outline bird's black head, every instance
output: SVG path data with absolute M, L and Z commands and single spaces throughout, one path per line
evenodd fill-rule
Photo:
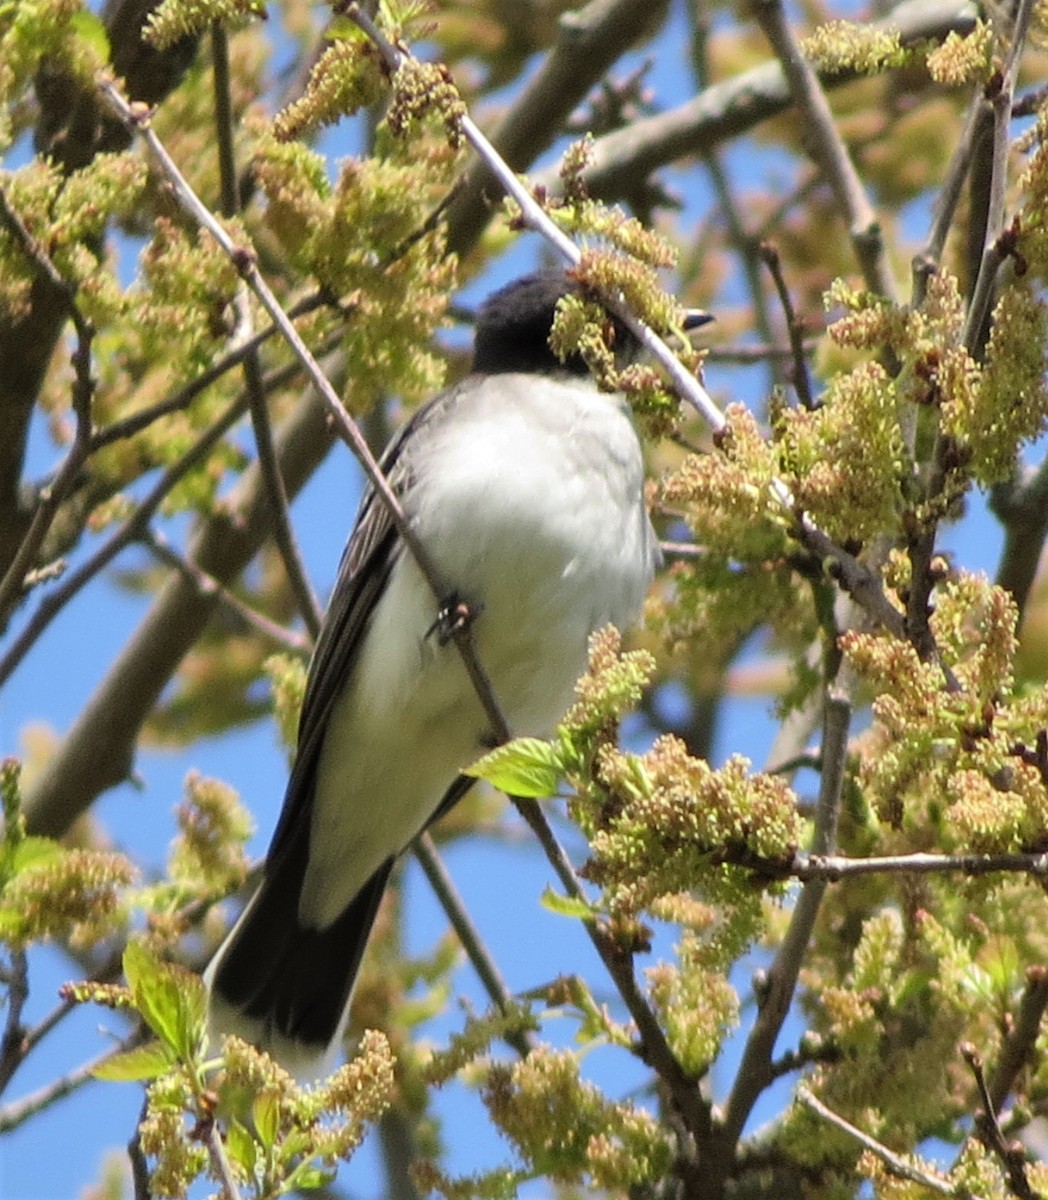
M 476 372 L 491 374 L 514 372 L 545 373 L 564 371 L 585 376 L 588 372 L 582 357 L 576 353 L 562 362 L 550 347 L 548 341 L 557 303 L 565 295 L 583 295 L 582 287 L 560 270 L 548 270 L 525 276 L 510 283 L 492 294 L 479 309 L 475 333 L 473 368 Z M 636 339 L 618 320 L 610 314 L 616 355 L 636 349 Z
M 582 286 L 560 270 L 547 270 L 525 276 L 506 285 L 491 295 L 478 310 L 475 334 L 473 370 L 485 374 L 516 372 L 543 373 L 562 371 L 584 376 L 589 372 L 581 355 L 575 354 L 562 362 L 549 346 L 549 337 L 558 301 L 566 295 L 585 295 Z M 620 366 L 634 359 L 640 349 L 639 341 L 614 314 L 608 313 L 611 345 Z M 713 318 L 699 310 L 690 310 L 685 314 L 684 329 L 696 328 Z

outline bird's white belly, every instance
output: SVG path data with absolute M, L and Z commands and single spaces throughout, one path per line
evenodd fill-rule
M 636 616 L 650 575 L 649 531 L 641 502 L 642 470 L 635 436 L 623 416 L 610 423 L 612 445 L 593 445 L 594 430 L 579 428 L 580 444 L 557 438 L 553 447 L 543 432 L 507 419 L 502 446 L 486 426 L 484 460 L 468 434 L 447 439 L 426 465 L 442 478 L 438 488 L 423 487 L 415 494 L 435 498 L 433 503 L 412 506 L 412 493 L 404 500 L 412 521 L 452 594 L 474 612 L 477 653 L 513 734 L 548 734 L 571 701 L 574 682 L 584 669 L 588 634 L 608 621 L 624 625 Z M 492 731 L 453 642 L 442 645 L 434 625 L 439 605 L 410 556 L 402 554 L 374 611 L 353 674 L 333 708 L 319 765 L 307 874 L 299 910 L 307 922 L 326 926 L 386 858 L 407 846 L 425 824 L 458 772 L 482 753 Z M 599 412 L 598 435 L 605 431 L 608 409 Z M 608 407 L 614 402 L 592 394 L 594 401 Z M 607 467 L 609 453 L 622 460 Z

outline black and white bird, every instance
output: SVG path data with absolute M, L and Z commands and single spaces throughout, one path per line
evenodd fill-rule
M 260 886 L 207 969 L 212 1034 L 234 1033 L 269 1051 L 300 1079 L 328 1070 L 344 1029 L 353 985 L 391 869 L 415 837 L 465 793 L 471 781 L 458 773 L 490 747 L 490 726 L 453 641 L 439 635 L 438 603 L 410 553 L 404 549 L 383 502 L 369 489 L 364 495 L 313 658 L 300 719 L 297 753 Z M 608 622 L 627 627 L 638 615 L 659 554 L 644 504 L 642 451 L 622 397 L 598 392 L 580 357 L 561 363 L 547 343 L 556 303 L 578 286 L 560 271 L 527 276 L 491 295 L 478 314 L 472 374 L 421 408 L 387 448 L 381 466 L 452 598 L 469 607 L 477 653 L 513 734 L 547 734 L 570 704 L 576 679 L 585 668 L 588 635 Z M 617 354 L 636 349 L 630 334 L 614 319 Z

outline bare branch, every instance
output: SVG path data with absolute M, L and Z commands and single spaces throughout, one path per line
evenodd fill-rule
M 790 24 L 780 0 L 757 0 L 752 10 L 781 63 L 793 98 L 808 128 L 807 145 L 831 188 L 847 225 L 855 253 L 868 287 L 880 295 L 896 300 L 896 286 L 885 256 L 880 223 L 869 201 L 834 119 L 827 99 L 814 69 L 805 57 L 798 36 Z
M 952 226 L 967 174 L 977 146 L 981 143 L 987 127 L 988 110 L 981 92 L 973 100 L 966 115 L 965 124 L 936 197 L 933 209 L 933 219 L 925 245 L 913 259 L 913 276 L 912 303 L 917 308 L 923 303 L 929 274 L 940 265 L 948 233 Z
M 17 213 L 11 207 L 5 192 L 0 187 L 0 221 L 14 237 L 43 280 L 60 300 L 76 331 L 77 345 L 73 355 L 75 377 L 72 397 L 75 425 L 73 443 L 60 471 L 50 486 L 41 494 L 30 523 L 0 582 L 0 624 L 17 598 L 61 502 L 72 486 L 89 450 L 92 428 L 91 407 L 94 385 L 91 372 L 91 351 L 94 334 L 94 326 L 82 315 L 76 300 L 75 288 L 63 278 L 44 249 L 32 236 Z
M 796 1094 L 797 1101 L 840 1130 L 852 1137 L 881 1161 L 892 1175 L 919 1184 L 943 1195 L 958 1197 L 969 1195 L 938 1176 L 917 1167 L 831 1110 L 813 1095 L 807 1088 L 801 1087 Z
M 164 499 L 184 476 L 203 461 L 214 447 L 243 414 L 245 404 L 238 398 L 226 411 L 194 444 L 186 453 L 166 470 L 129 519 L 95 552 L 78 568 L 66 576 L 41 602 L 31 619 L 0 660 L 0 684 L 7 680 L 51 622 L 71 599 L 98 574 L 129 544 L 141 538 Z
M 805 885 L 796 903 L 790 924 L 768 973 L 757 1017 L 746 1043 L 730 1097 L 716 1128 L 716 1158 L 712 1169 L 716 1178 L 726 1179 L 745 1124 L 758 1097 L 774 1079 L 773 1058 L 775 1044 L 792 1002 L 803 956 L 806 951 L 826 887 L 825 880 L 813 879 Z M 846 771 L 848 732 L 852 707 L 845 697 L 827 691 L 823 722 L 820 789 L 813 834 L 814 853 L 826 854 L 835 844 L 841 792 Z
M 148 1163 L 141 1144 L 141 1127 L 148 1113 L 149 1102 L 147 1097 L 143 1101 L 134 1133 L 128 1143 L 127 1151 L 130 1164 L 134 1191 L 134 1200 L 153 1200 Z
M 196 584 L 202 596 L 217 596 L 224 606 L 261 634 L 285 650 L 298 655 L 309 655 L 313 639 L 277 624 L 262 613 L 244 602 L 227 587 L 187 558 L 177 552 L 159 532 L 148 529 L 142 540 L 158 559 L 180 572 L 190 581 Z
M 76 1091 L 94 1078 L 94 1072 L 111 1059 L 127 1051 L 142 1040 L 140 1035 L 135 1034 L 120 1042 L 118 1046 L 75 1068 L 58 1078 L 20 1099 L 0 1108 L 0 1135 L 10 1132 L 57 1101 Z
M 1027 968 L 1025 986 L 1016 1018 L 1000 1049 L 998 1059 L 988 1086 L 988 1110 L 996 1114 L 1000 1113 L 1020 1071 L 1026 1066 L 1034 1052 L 1042 1021 L 1048 1006 L 1048 969 L 1039 965 Z
M 557 43 L 491 135 L 491 141 L 501 159 L 515 170 L 524 171 L 552 144 L 572 110 L 583 100 L 588 90 L 606 74 L 612 64 L 660 20 L 668 0 L 591 0 L 580 9 L 564 13 L 559 19 Z M 487 222 L 492 199 L 499 197 L 499 188 L 488 161 L 483 156 L 466 173 L 456 190 L 447 213 L 450 247 L 461 254 L 472 245 Z
M 449 874 L 430 832 L 425 832 L 414 842 L 414 853 L 472 965 L 494 1005 L 504 1012 L 508 1011 L 512 997 L 494 959 L 488 950 Z M 532 1050 L 532 1039 L 525 1031 L 515 1030 L 507 1033 L 506 1041 L 523 1058 Z
M 792 354 L 793 366 L 791 381 L 804 408 L 811 410 L 816 406 L 810 379 L 803 338 L 805 330 L 804 322 L 798 318 L 783 274 L 781 260 L 777 249 L 769 240 L 760 244 L 760 257 L 766 265 L 772 278 L 784 314 Z
M 1042 1200 L 1042 1194 L 1033 1189 L 1026 1171 L 1026 1150 L 1021 1142 L 1008 1143 L 998 1121 L 995 1105 L 986 1081 L 981 1057 L 973 1043 L 967 1042 L 959 1046 L 962 1056 L 972 1072 L 980 1098 L 981 1106 L 974 1114 L 974 1123 L 976 1135 L 986 1148 L 998 1158 L 1008 1183 L 1008 1190 L 1019 1200 Z
M 223 1194 L 227 1200 L 241 1200 L 241 1194 L 225 1149 L 217 1121 L 212 1117 L 207 1119 L 207 1130 L 205 1140 L 213 1170 L 221 1184 Z
M 1000 77 L 991 82 L 997 87 L 987 96 L 993 115 L 992 170 L 989 179 L 988 205 L 982 259 L 969 306 L 964 335 L 964 344 L 974 355 L 979 352 L 1000 266 L 1007 256 L 1002 239 L 1005 231 L 1005 204 L 1011 113 L 1020 60 L 1033 12 L 1033 0 L 1019 0 L 1012 32 L 1008 60 Z
M 974 877 L 998 873 L 1026 874 L 1038 880 L 1048 880 L 1048 853 L 968 854 L 947 854 L 921 853 L 855 858 L 841 855 L 798 853 L 789 864 L 757 863 L 752 861 L 748 864 L 761 873 L 777 878 L 795 878 L 802 881 L 821 880 L 831 882 L 868 874 L 941 874 L 956 873 Z
M 4 1091 L 12 1076 L 25 1057 L 26 1049 L 25 1029 L 21 1020 L 29 994 L 27 961 L 24 951 L 13 948 L 10 952 L 10 964 L 3 980 L 7 986 L 7 1011 L 0 1046 L 0 1095 Z
M 322 618 L 321 608 L 309 581 L 290 519 L 286 492 L 276 459 L 271 425 L 258 352 L 254 350 L 243 360 L 243 371 L 259 463 L 270 499 L 273 536 L 300 612 L 312 637 L 318 637 Z M 212 42 L 215 77 L 215 115 L 223 215 L 228 218 L 237 215 L 240 206 L 234 147 L 232 103 L 230 93 L 229 48 L 225 31 L 217 23 L 212 26 Z M 242 283 L 236 298 L 239 332 L 242 336 L 251 334 L 252 316 L 245 287 Z

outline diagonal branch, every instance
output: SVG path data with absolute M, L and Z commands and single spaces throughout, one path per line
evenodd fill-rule
M 781 64 L 793 99 L 808 130 L 806 141 L 835 197 L 846 223 L 855 253 L 868 288 L 895 301 L 896 286 L 885 255 L 880 223 L 868 199 L 850 155 L 838 130 L 824 90 L 813 67 L 808 61 L 780 0 L 759 0 L 752 6 L 756 17 Z
M 677 159 L 702 154 L 785 111 L 791 104 L 791 93 L 780 64 L 772 60 L 712 86 L 679 107 L 632 123 L 593 140 L 583 180 L 591 196 L 608 201 L 626 198 L 639 179 Z M 898 31 L 903 45 L 944 38 L 950 32 L 969 33 L 979 13 L 974 4 L 959 0 L 904 0 L 881 19 L 869 23 L 873 29 Z M 564 186 L 556 164 L 534 174 L 533 183 L 551 195 L 561 195 Z M 825 88 L 843 86 L 856 76 L 842 71 L 822 78 Z
M 318 637 L 322 618 L 321 609 L 308 578 L 289 515 L 287 494 L 277 464 L 259 354 L 256 348 L 243 359 L 243 372 L 259 462 L 270 498 L 274 541 L 283 563 L 292 591 L 311 637 Z M 212 44 L 215 81 L 215 119 L 223 216 L 236 216 L 240 209 L 239 187 L 236 172 L 230 79 L 228 38 L 224 29 L 217 23 L 212 26 Z M 246 291 L 241 284 L 236 299 L 240 337 L 252 334 L 252 314 Z
M 204 590 L 181 574 L 170 577 L 39 777 L 27 789 L 25 806 L 30 832 L 59 836 L 104 790 L 125 780 L 130 772 L 136 740 L 142 724 L 186 652 L 203 631 L 221 601 L 216 592 Z M 188 558 L 220 583 L 230 584 L 258 552 L 268 535 L 266 492 L 256 463 L 249 468 L 226 499 L 222 510 L 201 525 L 189 550 Z M 277 455 L 289 493 L 295 495 L 330 450 L 332 439 L 323 404 L 309 392 L 281 427 L 276 438 Z
M 557 43 L 490 137 L 501 159 L 515 170 L 525 171 L 555 140 L 571 112 L 617 60 L 661 20 L 668 5 L 667 0 L 592 0 L 578 10 L 566 12 L 559 18 Z M 501 191 L 488 163 L 482 157 L 471 166 L 457 187 L 447 214 L 450 248 L 463 254 L 487 222 L 490 207 Z
M 917 1167 L 906 1158 L 896 1153 L 849 1122 L 822 1103 L 806 1087 L 798 1088 L 796 1096 L 797 1101 L 829 1123 L 851 1137 L 882 1162 L 890 1174 L 904 1180 L 916 1183 L 939 1194 L 958 1198 L 969 1195 L 938 1176 Z
M 73 386 L 72 403 L 75 420 L 73 443 L 55 480 L 41 495 L 28 527 L 0 580 L 0 625 L 6 622 L 6 617 L 22 590 L 28 573 L 35 564 L 36 555 L 64 497 L 71 488 L 89 452 L 92 429 L 91 405 L 94 387 L 91 370 L 94 329 L 78 307 L 75 287 L 64 279 L 43 247 L 31 234 L 19 216 L 11 207 L 6 193 L 0 187 L 0 222 L 15 239 L 36 270 L 38 280 L 50 289 L 71 320 L 76 331 L 77 345 L 73 355 L 75 377 Z
M 717 1196 L 729 1174 L 740 1136 L 758 1097 L 774 1081 L 773 1058 L 775 1044 L 791 1005 L 804 953 L 807 949 L 827 884 L 822 878 L 808 881 L 800 894 L 784 938 L 769 971 L 758 1014 L 746 1044 L 733 1087 L 722 1116 L 717 1123 L 714 1157 L 709 1167 L 714 1180 L 719 1181 L 710 1191 Z M 846 772 L 847 742 L 852 706 L 842 695 L 827 692 L 823 725 L 820 788 L 812 843 L 814 855 L 829 853 L 835 844 L 841 793 Z
M 204 461 L 214 447 L 243 414 L 245 404 L 238 398 L 226 411 L 194 444 L 191 448 L 166 470 L 129 519 L 95 552 L 79 567 L 64 578 L 60 584 L 48 592 L 25 627 L 0 660 L 0 685 L 8 679 L 51 622 L 72 598 L 107 566 L 125 547 L 143 537 L 152 519 L 169 493 L 186 474 Z

